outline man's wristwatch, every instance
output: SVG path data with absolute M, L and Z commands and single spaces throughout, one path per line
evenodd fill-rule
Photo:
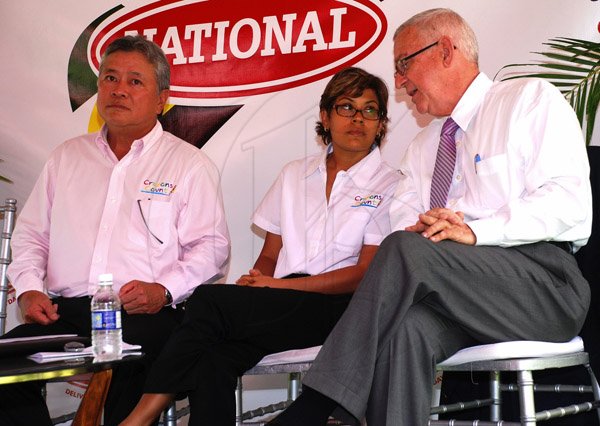
M 167 306 L 172 305 L 173 301 L 173 298 L 170 292 L 166 287 L 165 289 L 165 293 L 164 293 L 166 301 L 165 305 L 163 306 Z

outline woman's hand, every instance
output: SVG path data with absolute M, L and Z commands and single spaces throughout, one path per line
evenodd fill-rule
M 258 269 L 250 269 L 248 274 L 241 276 L 236 282 L 236 284 L 244 286 L 263 287 L 278 287 L 277 283 L 281 280 L 265 275 Z

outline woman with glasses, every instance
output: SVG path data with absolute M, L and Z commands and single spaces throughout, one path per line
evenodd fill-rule
M 390 231 L 388 208 L 399 178 L 399 174 L 382 160 L 379 145 L 386 133 L 388 89 L 383 81 L 359 68 L 347 68 L 337 73 L 327 85 L 320 101 L 320 117 L 315 130 L 326 146 L 324 152 L 287 164 L 254 213 L 253 223 L 266 231 L 264 246 L 253 268 L 233 285 L 200 285 L 187 302 L 185 319 L 180 327 L 176 329 L 150 373 L 143 397 L 123 425 L 150 425 L 176 395 L 188 395 L 191 409 L 189 424 L 231 425 L 235 423 L 235 391 L 237 378 L 269 353 L 321 345 L 343 312 L 381 242 Z

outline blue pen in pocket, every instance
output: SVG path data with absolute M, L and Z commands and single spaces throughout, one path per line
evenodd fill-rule
M 477 173 L 477 163 L 481 161 L 481 158 L 479 154 L 476 154 L 474 157 L 474 164 L 476 175 Z

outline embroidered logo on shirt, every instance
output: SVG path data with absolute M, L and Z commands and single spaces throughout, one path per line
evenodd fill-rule
M 144 193 L 147 193 L 161 195 L 170 195 L 175 192 L 177 185 L 173 183 L 162 181 L 164 182 L 157 181 L 153 181 L 149 179 L 145 179 L 142 187 L 140 191 Z
M 358 196 L 360 195 L 355 196 L 355 203 L 350 207 L 359 207 L 363 206 L 368 207 L 377 208 L 381 202 L 384 196 L 378 194 L 368 195 L 368 196 L 364 197 Z

